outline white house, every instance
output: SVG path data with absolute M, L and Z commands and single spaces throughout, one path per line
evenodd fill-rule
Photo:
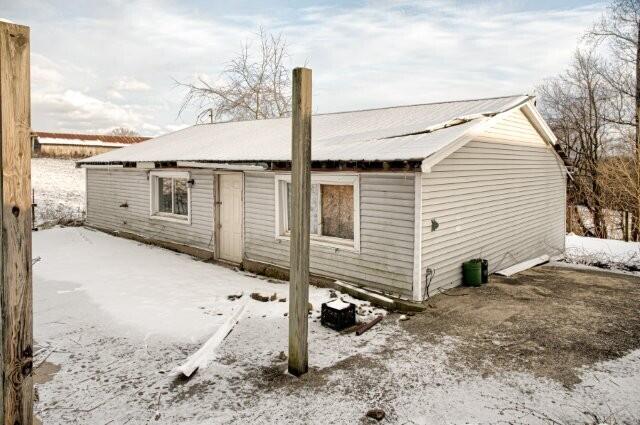
M 462 262 L 474 258 L 487 258 L 492 272 L 541 255 L 558 253 L 564 250 L 566 168 L 554 149 L 556 139 L 536 109 L 531 96 L 514 96 L 313 115 L 312 163 L 311 274 L 348 282 L 403 298 L 421 300 L 425 295 L 427 276 L 432 276 L 429 293 L 460 284 Z M 291 121 L 286 118 L 198 125 L 78 162 L 87 169 L 87 224 L 95 228 L 160 243 L 203 256 L 243 265 L 252 270 L 268 267 L 284 270 L 289 262 L 289 198 Z

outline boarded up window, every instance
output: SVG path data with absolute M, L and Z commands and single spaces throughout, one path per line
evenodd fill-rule
M 354 222 L 353 218 L 354 210 L 354 203 L 353 186 L 349 185 L 323 185 L 321 187 L 321 199 L 322 235 L 345 239 L 354 239 Z

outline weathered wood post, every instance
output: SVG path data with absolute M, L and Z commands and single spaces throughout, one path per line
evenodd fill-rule
M 0 423 L 7 425 L 31 425 L 33 396 L 32 377 L 32 346 L 31 211 L 30 166 L 31 155 L 30 134 L 30 42 L 29 27 L 4 22 L 0 22 L 0 128 L 1 160 L 0 187 L 2 201 L 0 237 L 1 241 L 0 252 L 0 304 L 2 336 L 2 409 Z
M 290 252 L 289 334 L 289 352 L 288 369 L 290 373 L 296 376 L 300 376 L 308 371 L 308 310 L 309 287 L 310 199 L 311 183 L 310 179 L 311 157 L 311 97 L 312 73 L 310 69 L 304 68 L 294 68 L 293 73 L 292 100 L 292 164 L 291 187 L 291 229 Z

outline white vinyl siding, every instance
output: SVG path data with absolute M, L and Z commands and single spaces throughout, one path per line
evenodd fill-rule
M 190 170 L 190 175 L 194 182 L 191 192 L 191 222 L 174 222 L 154 219 L 150 215 L 150 182 L 147 176 L 148 172 L 140 169 L 112 168 L 114 169 L 87 169 L 87 225 L 114 231 L 124 231 L 148 238 L 188 245 L 213 252 L 214 248 L 213 226 L 214 182 L 213 172 L 209 170 Z M 121 207 L 124 203 L 128 207 Z
M 310 264 L 311 273 L 364 285 L 407 297 L 411 297 L 413 269 L 414 223 L 414 173 L 361 173 L 360 178 L 360 252 L 334 247 L 311 245 Z M 269 172 L 259 173 L 247 172 L 245 176 L 245 255 L 247 259 L 285 267 L 289 266 L 289 240 L 276 238 L 275 219 L 275 174 Z
M 426 268 L 436 270 L 430 289 L 431 296 L 437 290 L 462 284 L 461 266 L 464 261 L 474 258 L 488 258 L 490 273 L 520 262 L 546 254 L 553 255 L 563 251 L 565 228 L 565 171 L 550 146 L 528 138 L 526 144 L 517 140 L 527 133 L 520 125 L 519 120 L 515 120 L 517 130 L 510 136 L 504 126 L 497 133 L 494 128 L 460 149 L 435 166 L 430 173 L 423 173 L 422 202 L 422 264 L 421 279 L 424 283 Z M 437 230 L 431 231 L 432 218 L 439 223 Z
M 521 109 L 517 109 L 508 113 L 505 118 L 501 120 L 490 128 L 485 131 L 482 137 L 497 142 L 503 141 L 508 142 L 516 141 L 521 144 L 535 144 L 543 146 L 547 144 L 538 131 L 533 126 Z

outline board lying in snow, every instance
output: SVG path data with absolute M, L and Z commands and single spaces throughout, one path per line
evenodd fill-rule
M 236 310 L 223 325 L 219 327 L 217 331 L 207 341 L 201 348 L 188 358 L 184 364 L 173 369 L 172 373 L 176 375 L 183 375 L 188 378 L 199 369 L 207 367 L 209 363 L 213 360 L 216 350 L 240 319 L 246 307 L 247 300 L 236 309 Z
M 508 277 L 536 266 L 545 263 L 549 261 L 550 257 L 548 255 L 544 255 L 539 257 L 519 263 L 505 269 L 495 272 L 495 274 Z

